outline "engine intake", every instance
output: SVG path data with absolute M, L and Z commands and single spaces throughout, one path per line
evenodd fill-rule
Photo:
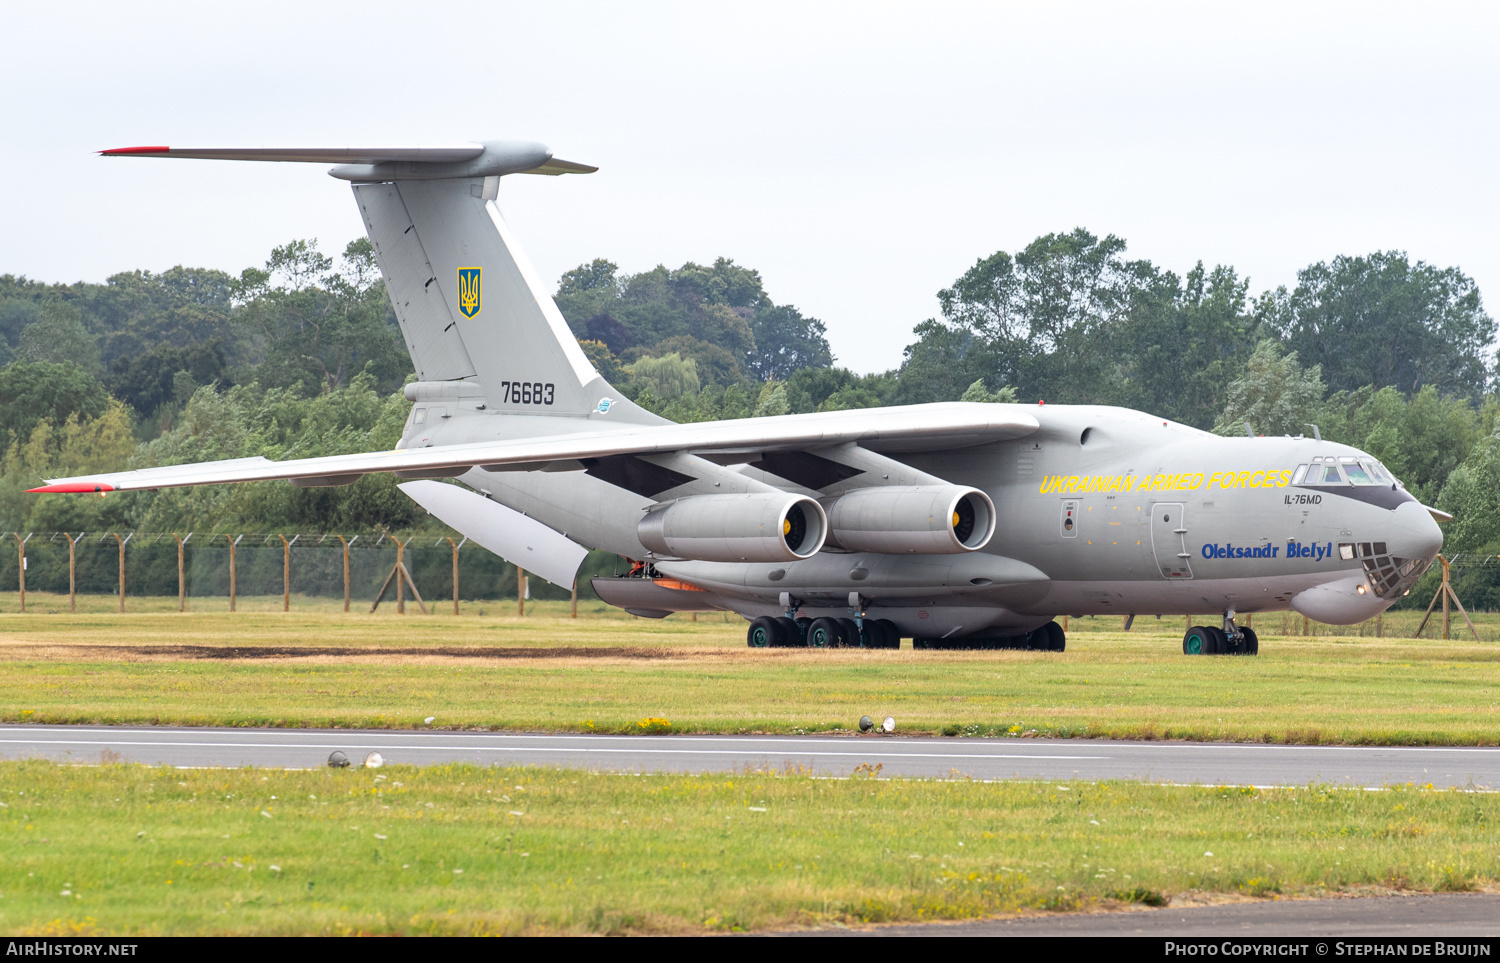
M 811 557 L 821 550 L 828 530 L 827 519 L 821 505 L 809 498 L 785 492 L 691 496 L 651 508 L 638 525 L 638 538 L 646 548 L 662 556 L 707 561 L 744 562 L 789 562 Z
M 953 554 L 976 551 L 984 547 L 993 535 L 996 517 L 993 502 L 982 490 L 963 486 L 924 486 L 858 489 L 822 501 L 829 523 L 828 544 L 850 551 L 890 554 Z

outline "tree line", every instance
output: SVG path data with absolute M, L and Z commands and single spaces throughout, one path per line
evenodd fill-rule
M 1500 552 L 1500 439 L 1496 439 L 1496 330 L 1473 280 L 1456 267 L 1436 267 L 1396 251 L 1336 257 L 1301 270 L 1294 285 L 1258 292 L 1233 267 L 1196 265 L 1182 275 L 1128 255 L 1124 239 L 1076 229 L 982 257 L 937 294 L 938 314 L 915 324 L 899 366 L 867 375 L 838 366 L 823 323 L 771 298 L 759 272 L 726 258 L 629 274 L 602 257 L 563 274 L 555 300 L 590 359 L 623 394 L 675 421 L 695 421 L 950 400 L 1109 404 L 1139 409 L 1219 433 L 1298 434 L 1318 425 L 1323 437 L 1361 447 L 1383 460 L 1420 499 L 1457 515 L 1446 531 L 1450 549 Z M 105 499 L 38 499 L 21 495 L 43 476 L 227 457 L 305 457 L 390 447 L 398 440 L 409 407 L 399 388 L 414 376 L 369 245 L 361 238 L 330 258 L 312 241 L 291 241 L 240 274 L 193 268 L 119 273 L 102 283 L 51 284 L 0 274 L 0 527 L 15 529 L 411 530 L 430 524 L 385 478 L 371 476 L 347 488 L 302 490 L 275 484 L 123 494 Z

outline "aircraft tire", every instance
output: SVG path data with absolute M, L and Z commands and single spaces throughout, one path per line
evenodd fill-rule
M 836 620 L 829 618 L 814 619 L 809 627 L 806 636 L 806 643 L 808 647 L 819 648 L 832 648 L 840 644 L 842 631 Z
M 1065 652 L 1066 635 L 1063 629 L 1055 620 L 1043 627 L 1047 635 L 1047 650 L 1057 652 Z
M 843 630 L 843 635 L 839 645 L 843 647 L 851 647 L 855 648 L 866 647 L 858 624 L 853 619 L 841 618 L 835 620 Z
M 765 648 L 777 646 L 780 642 L 781 632 L 776 620 L 770 617 L 759 617 L 751 622 L 747 630 L 747 646 L 751 648 Z
M 780 629 L 782 641 L 778 644 L 784 647 L 802 647 L 806 644 L 804 635 L 796 621 L 786 617 L 779 617 L 775 619 Z
M 807 637 L 808 630 L 813 620 L 806 617 L 801 617 L 794 620 L 798 630 L 798 637 L 802 645 L 805 646 Z
M 1241 649 L 1241 654 L 1253 656 L 1258 654 L 1258 637 L 1252 628 L 1242 628 L 1241 631 L 1243 638 Z
M 877 619 L 872 623 L 880 629 L 880 638 L 879 647 L 883 649 L 900 649 L 901 638 L 899 630 L 894 623 L 886 619 Z
M 1244 651 L 1244 642 L 1243 637 L 1239 638 L 1230 637 L 1227 632 L 1223 632 L 1224 644 L 1222 651 L 1223 654 L 1232 655 L 1241 655 Z
M 1228 654 L 1228 640 L 1227 635 L 1223 630 L 1209 625 L 1205 630 L 1209 635 L 1211 642 L 1205 654 L 1216 655 Z
M 1204 626 L 1190 626 L 1185 633 L 1183 641 L 1183 654 L 1193 656 L 1211 654 L 1212 648 L 1212 637 Z

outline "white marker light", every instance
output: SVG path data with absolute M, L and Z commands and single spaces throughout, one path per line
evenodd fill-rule
M 365 767 L 370 768 L 380 768 L 383 764 L 384 760 L 380 753 L 376 752 L 370 752 L 364 760 Z
M 894 731 L 895 725 L 895 721 L 893 717 L 887 717 L 883 720 L 882 727 L 883 731 L 888 732 Z

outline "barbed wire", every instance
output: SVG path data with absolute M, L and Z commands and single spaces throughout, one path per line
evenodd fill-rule
M 180 536 L 185 546 L 227 549 L 230 542 L 240 547 L 281 547 L 283 538 L 294 548 L 341 548 L 340 533 L 316 533 L 152 532 L 123 530 L 86 532 L 31 532 L 9 531 L 0 533 L 0 539 L 14 546 L 17 538 L 28 547 L 51 543 L 66 545 L 69 540 L 81 545 L 94 542 L 117 546 L 116 538 L 132 546 L 151 545 L 163 543 L 175 544 Z M 398 538 L 407 549 L 449 547 L 450 537 L 456 547 L 463 548 L 469 541 L 466 536 L 423 533 L 400 535 L 388 532 L 365 532 L 344 536 L 350 549 L 394 548 Z

